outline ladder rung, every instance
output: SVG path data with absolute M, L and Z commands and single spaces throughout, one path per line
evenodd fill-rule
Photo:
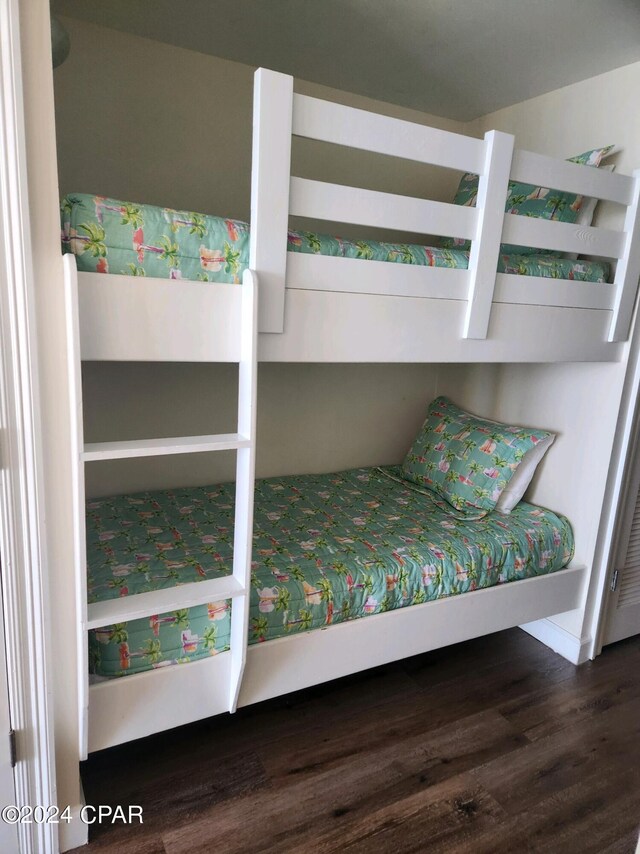
M 221 601 L 245 593 L 244 587 L 230 574 L 229 576 L 181 585 L 100 602 L 88 605 L 87 629 L 91 629 L 182 609 L 209 602 Z
M 214 451 L 231 450 L 249 447 L 251 443 L 250 439 L 238 433 L 212 435 L 146 439 L 100 443 L 85 444 L 82 459 L 86 461 L 91 461 L 152 456 L 181 454 Z

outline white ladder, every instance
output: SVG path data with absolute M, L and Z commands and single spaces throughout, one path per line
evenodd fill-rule
M 88 630 L 214 601 L 232 599 L 228 709 L 235 712 L 245 664 L 247 651 L 253 530 L 257 373 L 257 276 L 251 269 L 243 273 L 239 335 L 241 344 L 238 365 L 238 433 L 85 444 L 82 407 L 80 334 L 77 268 L 74 255 L 68 254 L 63 257 L 64 269 L 68 351 L 67 355 L 72 423 L 73 507 L 74 529 L 74 562 L 76 570 L 76 606 L 78 616 L 78 649 L 79 743 L 81 760 L 87 757 L 89 692 L 88 673 Z M 203 452 L 232 449 L 237 451 L 233 562 L 232 575 L 91 604 L 87 604 L 87 580 L 84 464 L 92 461 Z

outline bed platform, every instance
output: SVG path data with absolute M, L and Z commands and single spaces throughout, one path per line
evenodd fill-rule
M 574 550 L 571 529 L 564 517 L 523 502 L 508 516 L 493 514 L 478 521 L 455 517 L 444 501 L 402 479 L 396 466 L 323 475 L 276 478 L 257 482 L 248 658 L 238 705 L 247 705 L 400 658 L 536 619 L 551 607 L 572 608 L 578 604 L 585 573 L 580 567 L 564 568 Z M 230 603 L 214 602 L 189 610 L 173 611 L 90 632 L 90 658 L 94 671 L 115 677 L 92 683 L 89 688 L 89 750 L 95 750 L 155 732 L 159 716 L 165 728 L 228 710 Z M 230 531 L 233 519 L 233 484 L 211 486 L 88 501 L 89 599 L 120 607 L 146 589 L 176 594 L 169 585 L 184 584 L 198 590 L 207 580 L 192 583 L 198 576 L 218 578 L 231 573 Z M 117 596 L 127 584 L 129 596 Z
M 244 706 L 424 652 L 530 622 L 555 613 L 569 611 L 582 605 L 587 573 L 584 566 L 572 566 L 546 576 L 535 577 L 377 615 L 315 631 L 249 646 L 238 706 Z M 231 652 L 182 665 L 166 667 L 91 685 L 88 691 L 89 704 L 88 743 L 84 749 L 92 752 L 229 710 L 227 687 L 230 678 Z
M 572 559 L 573 535 L 568 521 L 556 513 L 522 502 L 509 514 L 492 513 L 481 519 L 468 519 L 435 494 L 403 478 L 401 467 L 379 467 L 328 474 L 272 478 L 256 482 L 248 643 L 260 643 L 442 598 L 557 571 Z M 116 627 L 103 625 L 111 606 L 121 619 L 129 599 L 160 591 L 175 596 L 175 586 L 191 585 L 196 597 L 201 585 L 223 580 L 232 574 L 233 483 L 96 499 L 87 503 L 87 532 L 89 624 L 99 621 L 100 628 L 89 633 L 90 667 L 98 676 L 117 677 L 171 664 L 183 663 L 223 652 L 229 648 L 231 602 L 211 600 L 194 608 L 149 614 Z
M 494 131 L 479 140 L 295 94 L 292 78 L 262 69 L 256 73 L 251 226 L 248 267 L 260 275 L 259 360 L 314 362 L 532 362 L 617 360 L 628 337 L 640 272 L 639 177 L 612 173 L 515 149 L 513 136 Z M 83 271 L 78 275 L 83 359 L 96 360 L 234 361 L 238 355 L 230 330 L 238 317 L 241 298 L 236 285 L 122 275 L 113 270 L 107 276 Z M 480 175 L 476 207 L 467 207 L 303 179 L 290 174 L 291 134 Z M 289 216 L 309 217 L 339 223 L 469 239 L 472 246 L 465 266 L 426 266 L 294 251 L 288 241 Z M 504 203 L 509 179 L 605 200 L 627 209 L 621 230 L 556 222 L 505 213 Z M 555 270 L 552 278 L 519 274 L 501 260 L 501 244 L 544 248 L 544 252 L 584 254 L 612 265 L 611 281 L 577 281 L 571 266 Z M 193 317 L 208 317 L 208 327 L 193 323 Z

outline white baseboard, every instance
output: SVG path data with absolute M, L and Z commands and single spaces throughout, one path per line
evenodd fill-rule
M 59 831 L 59 850 L 62 854 L 67 851 L 88 844 L 88 825 L 81 820 L 80 813 L 85 803 L 83 803 L 71 808 L 71 814 L 72 818 L 70 822 L 62 822 L 58 825 Z
M 547 617 L 519 626 L 525 631 L 565 658 L 572 663 L 578 665 L 586 662 L 589 658 L 589 651 L 591 643 L 591 638 L 579 638 L 559 626 Z

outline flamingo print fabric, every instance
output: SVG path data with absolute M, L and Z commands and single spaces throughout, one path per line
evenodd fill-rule
M 490 586 L 553 572 L 568 564 L 573 554 L 573 534 L 566 518 L 521 501 L 508 517 L 494 512 L 477 521 L 466 518 L 432 492 L 403 479 L 400 467 L 354 469 L 341 473 L 265 479 L 256 483 L 249 643 L 261 642 Z M 99 499 L 87 503 L 88 601 L 94 602 L 230 574 L 232 570 L 234 484 L 226 484 Z M 229 648 L 230 606 L 228 602 L 215 602 L 89 632 L 90 669 L 95 674 L 112 677 L 215 655 Z
M 510 426 L 479 418 L 464 411 L 443 396 L 430 403 L 426 419 L 403 464 L 402 473 L 406 479 L 433 490 L 460 512 L 478 517 L 494 509 L 501 495 L 528 451 L 552 435 L 546 431 Z
M 120 201 L 99 196 L 76 194 L 64 197 L 61 207 L 63 252 L 75 254 L 79 271 L 239 284 L 249 259 L 249 225 L 241 221 Z M 351 240 L 308 232 L 289 231 L 288 236 L 288 251 L 293 252 L 425 266 L 468 269 L 469 252 L 464 249 L 427 247 L 418 245 L 367 240 Z M 610 271 L 609 263 L 558 258 L 547 253 L 539 255 L 500 255 L 497 272 L 581 281 L 607 282 Z
M 511 214 L 569 223 L 576 223 L 583 207 L 589 200 L 583 196 L 541 187 L 509 181 L 505 211 Z M 478 192 L 479 176 L 468 172 L 460 181 L 453 204 L 475 207 Z M 570 162 L 597 168 L 616 146 L 610 145 L 603 148 L 591 150 L 567 159 Z M 502 254 L 524 256 L 546 254 L 552 256 L 560 254 L 544 249 L 503 244 L 501 250 Z M 450 249 L 469 249 L 470 245 L 468 240 L 448 237 L 441 240 L 441 246 Z

